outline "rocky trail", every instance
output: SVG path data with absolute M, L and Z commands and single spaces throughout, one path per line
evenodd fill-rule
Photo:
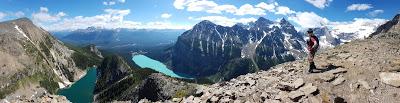
M 318 53 L 315 59 L 316 63 L 318 69 L 312 73 L 308 73 L 308 64 L 306 60 L 300 60 L 281 64 L 273 67 L 269 70 L 243 75 L 226 82 L 217 83 L 212 85 L 200 86 L 194 95 L 182 98 L 173 98 L 172 100 L 162 101 L 161 102 L 201 103 L 206 102 L 239 103 L 246 102 L 250 103 L 261 102 L 271 103 L 290 102 L 317 103 L 342 103 L 346 102 L 353 103 L 394 103 L 400 101 L 400 50 L 399 39 L 383 39 L 374 39 L 358 40 L 338 46 L 332 49 Z M 143 98 L 141 102 L 147 102 Z

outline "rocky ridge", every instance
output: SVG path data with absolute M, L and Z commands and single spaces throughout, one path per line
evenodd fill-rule
M 400 101 L 398 93 L 400 93 L 399 81 L 400 67 L 400 46 L 398 44 L 400 40 L 396 39 L 369 39 L 367 40 L 359 40 L 348 43 L 323 52 L 317 55 L 316 60 L 318 70 L 315 70 L 315 73 L 307 73 L 308 67 L 308 63 L 303 60 L 292 62 L 284 63 L 273 67 L 269 70 L 243 75 L 226 82 L 217 83 L 200 89 L 192 96 L 181 98 L 177 98 L 165 101 L 163 102 L 191 102 L 195 103 L 204 102 L 232 102 L 236 103 L 245 102 L 266 102 L 270 103 L 289 102 L 301 102 L 312 103 L 341 102 L 360 103 L 371 102 L 375 103 L 379 102 L 392 103 L 396 101 Z
M 365 103 L 369 102 L 376 103 L 392 103 L 400 101 L 399 95 L 400 91 L 400 44 L 400 39 L 395 38 L 399 36 L 396 29 L 391 29 L 390 37 L 384 36 L 387 34 L 382 34 L 383 36 L 378 38 L 361 40 L 356 40 L 318 53 L 315 59 L 317 68 L 313 73 L 308 73 L 308 63 L 304 60 L 299 60 L 292 62 L 283 63 L 273 67 L 267 71 L 263 71 L 242 75 L 229 81 L 217 83 L 212 85 L 204 86 L 196 91 L 194 95 L 182 98 L 175 98 L 168 100 L 162 100 L 159 102 L 177 102 L 184 103 L 191 102 L 193 103 L 214 102 L 228 103 L 255 102 L 280 103 L 281 102 L 326 103 L 342 103 L 346 102 L 355 103 Z M 145 99 L 140 102 L 148 102 Z

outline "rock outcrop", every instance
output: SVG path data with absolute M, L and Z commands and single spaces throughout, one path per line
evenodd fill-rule
M 91 44 L 87 46 L 87 47 L 91 53 L 92 53 L 101 58 L 105 58 L 103 56 L 96 46 L 97 45 Z
M 139 85 L 137 92 L 138 92 L 139 99 L 141 99 L 145 98 L 151 101 L 153 101 L 166 100 L 185 96 L 190 95 L 194 95 L 191 93 L 195 93 L 196 88 L 197 90 L 197 85 L 195 84 L 187 83 L 180 81 L 177 80 L 173 78 L 162 75 L 164 74 L 157 73 L 153 73 Z
M 0 100 L 1 103 L 29 103 L 27 102 L 32 103 L 72 103 L 64 96 L 57 95 L 53 95 L 45 93 L 39 96 L 29 98 L 23 97 L 19 98 L 15 100 Z

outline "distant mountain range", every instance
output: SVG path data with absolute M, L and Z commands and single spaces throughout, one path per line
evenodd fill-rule
M 88 44 L 94 44 L 101 48 L 120 48 L 138 46 L 138 47 L 149 46 L 156 46 L 161 45 L 170 44 L 174 43 L 176 39 L 180 34 L 184 32 L 184 30 L 168 29 L 162 29 L 160 30 L 156 29 L 152 30 L 144 29 L 126 29 L 122 28 L 116 29 L 107 29 L 96 27 L 89 27 L 85 29 L 80 29 L 72 31 L 63 31 L 53 32 L 53 34 L 63 42 L 69 43 L 77 45 Z

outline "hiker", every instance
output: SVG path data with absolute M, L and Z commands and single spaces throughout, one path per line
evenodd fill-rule
M 310 64 L 309 69 L 309 73 L 312 73 L 314 68 L 315 70 L 316 68 L 314 61 L 313 61 L 315 54 L 316 53 L 319 46 L 319 41 L 317 37 L 313 34 L 313 31 L 310 27 L 307 31 L 307 33 L 309 37 L 309 39 L 307 41 L 307 48 L 309 52 L 308 56 L 309 66 Z

